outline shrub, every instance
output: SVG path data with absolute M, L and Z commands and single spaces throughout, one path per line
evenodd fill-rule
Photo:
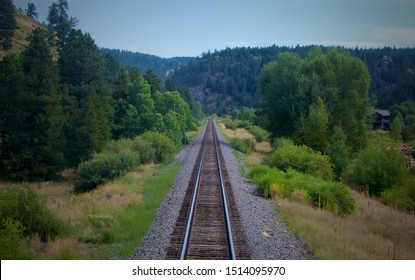
M 411 212 L 415 211 L 415 180 L 412 181 L 403 186 L 393 186 L 392 188 L 384 190 L 381 195 L 382 201 L 386 204 L 406 212 Z
M 282 137 L 283 138 L 275 138 L 272 142 L 272 147 L 275 149 L 287 146 L 294 145 L 294 143 L 290 138 L 286 138 Z
M 370 195 L 379 196 L 385 190 L 394 186 L 403 185 L 408 176 L 408 172 L 405 167 L 406 159 L 395 150 L 389 146 L 379 145 L 369 145 L 368 147 L 359 153 L 356 159 L 348 168 L 346 176 L 345 176 L 350 183 L 360 189 L 367 189 Z
M 255 137 L 257 142 L 261 142 L 266 141 L 269 137 L 270 133 L 269 135 L 268 131 L 267 131 L 260 127 L 256 125 L 251 125 L 247 127 L 249 128 L 248 129 Z
M 146 132 L 136 138 L 136 141 L 146 141 L 150 143 L 155 152 L 155 163 L 165 163 L 171 160 L 176 152 L 176 147 L 173 141 L 164 134 L 157 132 Z
M 237 122 L 233 120 L 229 117 L 226 117 L 224 120 L 225 127 L 228 129 L 235 130 L 237 127 Z
M 107 151 L 97 154 L 90 160 L 79 164 L 76 172 L 77 182 L 75 186 L 75 192 L 86 192 L 94 189 L 99 185 L 107 182 L 127 172 L 132 170 L 138 166 L 140 162 L 140 158 L 138 154 L 129 150 L 121 150 L 120 152 L 114 153 Z
M 290 169 L 285 172 L 277 169 L 262 165 L 258 165 L 250 172 L 249 177 L 257 186 L 257 192 L 266 197 L 270 197 L 275 194 L 290 198 L 294 197 L 296 193 L 301 193 L 305 195 L 307 200 L 315 207 L 319 208 L 323 208 L 337 214 L 344 215 L 352 213 L 355 207 L 355 200 L 349 192 L 348 187 L 344 184 L 338 183 L 309 175 L 300 173 L 294 170 Z
M 264 163 L 271 167 L 276 167 L 280 169 L 285 171 L 291 168 L 295 170 L 328 180 L 332 180 L 334 176 L 333 170 L 330 161 L 329 157 L 311 149 L 306 146 L 298 146 L 293 144 L 285 143 L 281 147 L 277 148 L 268 156 L 264 159 Z
M 244 139 L 234 138 L 231 140 L 231 144 L 233 148 L 243 153 L 248 154 L 254 150 L 255 149 L 255 145 L 251 139 Z
M 156 152 L 151 142 L 145 139 L 140 138 L 136 138 L 132 143 L 132 148 L 131 146 L 132 151 L 136 152 L 140 155 L 140 159 L 142 164 L 147 164 L 152 163 L 156 161 Z
M 0 260 L 11 260 L 32 259 L 33 257 L 29 249 L 24 246 L 25 245 L 20 243 L 23 236 L 23 228 L 19 222 L 10 218 L 6 218 L 6 219 L 0 222 Z
M 41 240 L 45 242 L 49 239 L 54 239 L 63 229 L 63 225 L 53 214 L 47 207 L 45 202 L 30 186 L 26 186 L 22 189 L 13 187 L 8 188 L 6 191 L 0 191 L 0 221 L 4 221 L 8 219 L 18 222 L 21 226 L 22 234 L 25 236 L 29 236 L 33 234 L 39 234 Z M 17 228 L 17 224 L 9 223 L 9 230 Z

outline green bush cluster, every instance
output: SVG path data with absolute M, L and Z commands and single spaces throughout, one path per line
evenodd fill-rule
M 0 260 L 14 260 L 31 259 L 33 258 L 32 254 L 27 246 L 21 242 L 23 235 L 23 228 L 19 222 L 10 218 L 7 218 L 0 222 Z
M 250 139 L 245 139 L 233 138 L 231 141 L 231 145 L 234 149 L 246 154 L 248 154 L 254 150 L 255 149 L 255 145 L 253 141 Z
M 42 241 L 46 242 L 50 239 L 54 239 L 58 234 L 62 233 L 64 228 L 62 223 L 48 209 L 44 200 L 30 187 L 27 186 L 23 188 L 11 187 L 4 191 L 0 191 L 0 229 L 5 230 L 14 234 L 21 234 L 24 236 L 30 236 L 34 234 L 38 234 Z
M 390 139 L 386 137 L 379 137 L 373 140 L 367 147 L 358 154 L 356 159 L 351 164 L 346 171 L 345 177 L 351 184 L 359 189 L 368 191 L 370 195 L 380 196 L 382 192 L 394 186 L 400 186 L 404 185 L 409 176 L 409 171 L 405 168 L 406 158 L 393 148 L 396 144 L 390 141 Z
M 144 145 L 150 145 L 154 149 L 155 163 L 165 163 L 171 160 L 176 153 L 177 149 L 173 141 L 166 136 L 165 134 L 157 132 L 147 132 L 137 137 L 135 142 L 148 142 Z
M 229 117 L 225 117 L 223 121 L 224 121 L 225 127 L 229 129 L 234 130 L 238 128 L 247 128 L 251 126 L 252 124 L 250 121 L 246 120 L 233 119 Z
M 77 181 L 75 188 L 75 192 L 83 192 L 91 190 L 95 188 L 99 185 L 107 182 L 136 168 L 140 162 L 138 154 L 128 150 L 124 150 L 118 153 L 104 152 L 96 154 L 91 160 L 79 164 L 76 171 Z
M 334 177 L 333 169 L 329 157 L 311 149 L 304 145 L 300 146 L 295 145 L 288 141 L 280 141 L 280 147 L 274 149 L 272 153 L 264 159 L 264 163 L 269 166 L 278 168 L 285 171 L 291 168 L 295 170 L 328 180 L 332 180 Z
M 415 179 L 412 179 L 402 186 L 394 186 L 382 192 L 381 197 L 384 203 L 393 207 L 412 214 L 415 210 Z
M 270 197 L 274 194 L 278 194 L 284 197 L 292 197 L 296 191 L 303 193 L 305 199 L 309 201 L 314 207 L 323 208 L 340 215 L 346 215 L 352 213 L 355 208 L 355 200 L 349 192 L 348 187 L 344 184 L 326 180 L 306 174 L 301 173 L 290 168 L 286 172 L 264 165 L 258 165 L 251 170 L 249 177 L 257 186 L 257 192 L 266 197 Z
M 255 125 L 249 125 L 247 128 L 249 132 L 253 134 L 255 137 L 257 142 L 261 142 L 266 141 L 269 137 L 270 136 L 269 132 L 259 126 Z
M 176 150 L 175 143 L 162 133 L 154 132 L 147 132 L 133 139 L 122 139 L 117 141 L 113 141 L 108 144 L 101 153 L 95 154 L 91 160 L 79 164 L 76 173 L 77 181 L 75 188 L 75 192 L 86 192 L 94 189 L 99 185 L 105 183 L 137 168 L 140 164 L 157 163 L 164 163 L 170 161 Z

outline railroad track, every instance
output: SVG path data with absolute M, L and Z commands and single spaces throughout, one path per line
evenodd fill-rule
M 230 183 L 213 121 L 209 119 L 206 129 L 204 138 L 187 190 L 167 251 L 166 258 L 171 259 L 250 259 L 243 231 L 241 226 Z

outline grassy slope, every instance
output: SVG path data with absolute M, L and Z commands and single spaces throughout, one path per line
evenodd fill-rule
M 13 39 L 13 44 L 12 48 L 4 52 L 4 51 L 0 50 L 0 60 L 4 55 L 11 54 L 17 54 L 21 53 L 28 44 L 26 38 L 31 34 L 33 30 L 39 27 L 45 27 L 34 19 L 28 16 L 22 12 L 16 9 L 16 14 L 17 28 L 15 31 Z

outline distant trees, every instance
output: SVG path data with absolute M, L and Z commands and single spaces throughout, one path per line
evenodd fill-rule
M 37 9 L 34 3 L 30 3 L 30 1 L 27 5 L 27 9 L 25 11 L 28 16 L 33 18 L 36 19 L 38 18 L 38 14 Z
M 177 84 L 190 88 L 191 93 L 197 95 L 203 106 L 205 112 L 221 115 L 231 115 L 233 108 L 249 107 L 260 108 L 261 101 L 265 101 L 260 93 L 257 80 L 264 65 L 275 60 L 278 54 L 284 52 L 290 52 L 295 54 L 303 60 L 317 46 L 304 46 L 288 47 L 272 46 L 263 48 L 237 48 L 205 53 L 191 61 L 186 65 L 175 71 L 171 78 L 176 80 Z M 395 104 L 399 104 L 407 100 L 415 100 L 415 48 L 398 49 L 386 47 L 381 49 L 346 49 L 338 48 L 363 61 L 369 70 L 371 78 L 369 92 L 370 101 L 378 108 L 388 109 Z M 319 47 L 321 53 L 327 53 L 330 48 L 324 47 Z M 317 60 L 319 56 L 318 52 L 314 54 Z
M 17 27 L 15 16 L 15 7 L 12 0 L 0 0 L 0 43 L 3 49 L 6 50 L 10 49 L 12 46 L 12 41 L 14 32 Z

